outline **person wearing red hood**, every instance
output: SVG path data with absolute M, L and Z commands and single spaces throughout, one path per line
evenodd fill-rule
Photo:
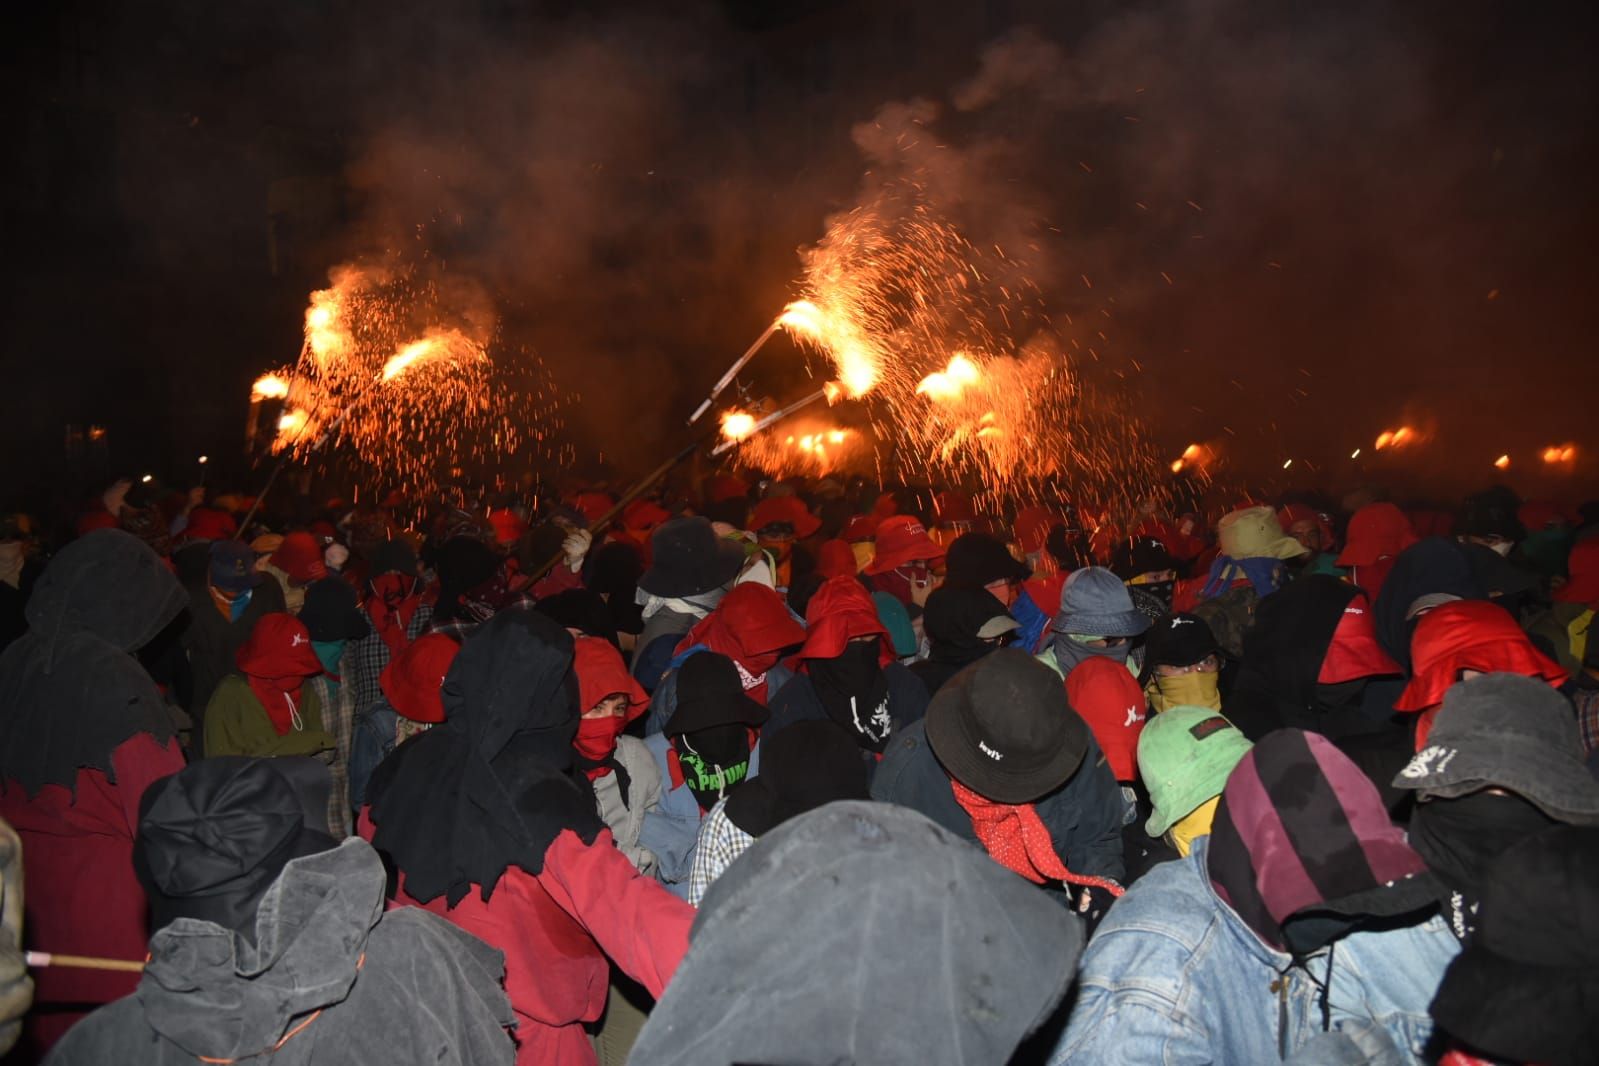
M 826 580 L 807 604 L 807 637 L 796 658 L 799 672 L 771 702 L 771 717 L 765 732 L 773 735 L 796 721 L 828 718 L 847 730 L 875 766 L 893 733 L 924 717 L 929 699 L 926 688 L 917 676 L 896 660 L 890 636 L 881 621 L 870 594 L 855 577 L 843 577 Z
M 685 660 L 705 650 L 731 658 L 737 669 L 744 692 L 763 705 L 769 705 L 773 697 L 794 677 L 794 670 L 780 661 L 783 653 L 804 643 L 806 632 L 775 591 L 755 582 L 735 586 L 714 610 L 686 633 L 676 646 L 668 671 L 653 694 L 645 734 L 660 733 L 677 708 L 676 675 Z
M 1447 691 L 1458 682 L 1468 682 L 1484 674 L 1503 673 L 1539 678 L 1558 689 L 1565 685 L 1569 678 L 1559 665 L 1538 651 L 1511 615 L 1500 606 L 1486 601 L 1461 600 L 1442 604 L 1421 616 L 1412 639 L 1412 678 L 1395 705 L 1395 710 L 1418 715 L 1415 731 L 1415 751 L 1423 750 Z
M 344 683 L 352 687 L 353 704 L 358 714 L 381 700 L 380 676 L 391 660 L 427 631 L 432 621 L 435 592 L 420 575 L 420 564 L 410 542 L 397 538 L 371 546 L 366 569 L 369 576 L 360 589 L 360 609 L 372 629 L 368 635 L 350 644 L 347 657 L 352 668 Z
M 274 613 L 263 616 L 237 654 L 238 673 L 228 675 L 218 686 L 205 710 L 205 756 L 236 755 L 263 757 L 286 755 L 311 755 L 330 760 L 336 746 L 333 736 L 324 729 L 321 707 L 314 688 L 304 683 L 324 669 L 314 650 L 307 627 L 291 614 Z
M 930 538 L 919 519 L 909 515 L 897 515 L 882 520 L 876 531 L 875 554 L 873 560 L 865 569 L 872 591 L 888 592 L 905 604 L 923 607 L 936 582 L 931 569 L 945 558 L 945 550 Z
M 638 842 L 646 813 L 658 806 L 662 781 L 654 759 L 640 739 L 622 734 L 627 725 L 639 718 L 649 708 L 649 696 L 629 673 L 619 651 L 602 637 L 582 636 L 575 637 L 573 669 L 578 682 L 581 716 L 573 745 L 577 756 L 575 766 L 591 781 L 601 815 L 618 847 L 641 873 L 653 875 L 657 858 Z
M 1351 517 L 1346 533 L 1346 544 L 1336 561 L 1336 566 L 1349 569 L 1349 580 L 1365 591 L 1369 600 L 1375 602 L 1397 556 L 1417 540 L 1405 513 L 1392 503 L 1378 502 L 1364 505 Z

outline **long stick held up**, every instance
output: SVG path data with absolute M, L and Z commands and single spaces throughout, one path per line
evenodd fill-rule
M 765 344 L 779 327 L 781 318 L 772 321 L 763 332 L 745 352 L 720 378 L 707 397 L 691 415 L 687 423 L 692 425 L 703 415 L 743 368 Z

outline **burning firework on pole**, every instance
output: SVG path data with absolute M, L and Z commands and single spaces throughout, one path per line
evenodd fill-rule
M 723 433 L 725 438 L 711 450 L 712 457 L 721 455 L 758 433 L 800 410 L 829 397 L 829 389 L 824 387 L 804 397 L 757 420 L 745 413 L 733 413 L 723 420 Z

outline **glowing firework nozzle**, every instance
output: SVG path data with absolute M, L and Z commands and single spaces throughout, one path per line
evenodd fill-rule
M 289 386 L 287 382 L 275 374 L 267 374 L 257 379 L 252 386 L 252 400 L 259 401 L 269 399 L 281 399 L 287 397 L 289 392 Z
M 746 412 L 740 411 L 729 411 L 723 415 L 721 423 L 721 430 L 725 439 L 733 441 L 740 441 L 745 439 L 755 431 L 756 421 L 754 416 Z

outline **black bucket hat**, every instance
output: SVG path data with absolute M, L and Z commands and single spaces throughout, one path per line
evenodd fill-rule
M 1426 745 L 1393 780 L 1393 786 L 1440 798 L 1456 798 L 1494 786 L 1517 794 L 1555 820 L 1566 824 L 1599 825 L 1599 784 L 1583 765 L 1583 744 L 1569 704 L 1559 692 L 1540 679 L 1499 672 L 1454 685 L 1448 690 Z
M 1031 568 L 1013 557 L 1004 543 L 992 536 L 976 532 L 968 532 L 957 537 L 949 544 L 945 561 L 946 569 L 945 585 L 952 588 L 980 588 L 997 581 L 1019 582 L 1031 576 Z
M 1185 613 L 1164 615 L 1153 623 L 1145 637 L 1145 668 L 1151 671 L 1155 665 L 1190 666 L 1212 655 L 1221 656 L 1221 651 L 1208 624 L 1196 615 Z
M 731 541 L 717 536 L 709 520 L 697 516 L 669 520 L 652 533 L 652 565 L 638 580 L 638 587 L 648 594 L 661 597 L 678 598 L 703 594 L 728 584 L 740 571 L 746 558 L 743 548 Z
M 926 713 L 926 736 L 935 755 L 951 777 L 990 800 L 1011 805 L 1032 802 L 1064 784 L 1079 768 L 1089 748 L 1090 728 L 1069 705 L 1059 674 L 1018 649 L 999 649 L 960 671 L 936 693 Z
M 735 724 L 759 727 L 769 719 L 769 710 L 744 692 L 736 666 L 730 658 L 714 652 L 702 651 L 692 655 L 677 668 L 676 709 L 662 729 L 667 736 L 691 734 L 707 728 Z
M 133 850 L 134 868 L 151 902 L 152 928 L 161 928 L 180 917 L 207 920 L 253 937 L 256 906 L 288 861 L 337 846 L 326 825 L 327 800 L 332 783 L 325 765 L 307 757 L 254 758 L 230 756 L 207 758 L 151 785 L 142 798 L 140 819 Z
M 1485 880 L 1478 911 L 1478 928 L 1463 952 L 1450 962 L 1430 1009 L 1434 1020 L 1456 1039 L 1497 1060 L 1569 1066 L 1592 1062 L 1599 1043 L 1599 874 L 1599 828 L 1562 826 L 1546 830 L 1517 843 L 1496 859 Z

